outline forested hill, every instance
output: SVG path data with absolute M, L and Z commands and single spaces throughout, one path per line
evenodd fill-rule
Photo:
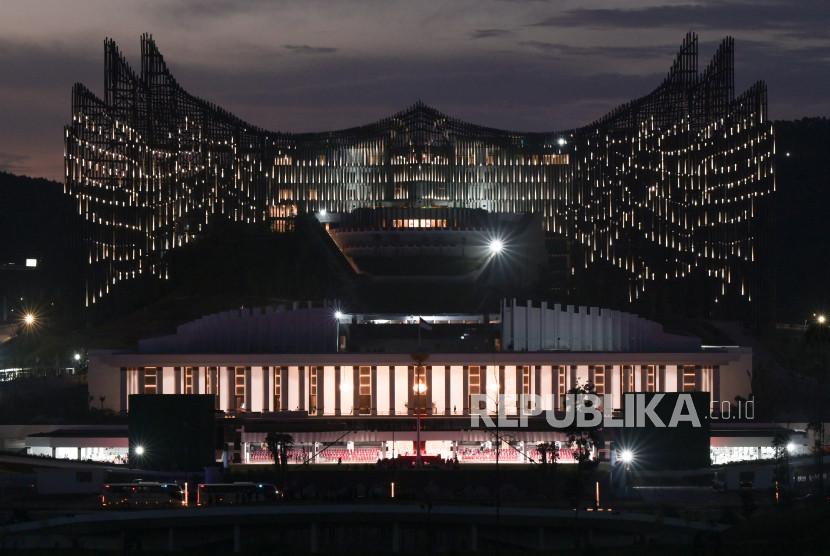
M 65 198 L 63 194 L 63 184 L 41 178 L 33 178 L 0 172 L 0 264 L 16 263 L 23 264 L 27 258 L 51 259 L 62 250 L 62 242 L 66 235 L 66 223 Z
M 777 291 L 777 318 L 779 322 L 801 323 L 813 313 L 830 311 L 830 221 L 830 118 L 806 118 L 795 121 L 775 121 L 777 186 L 774 226 L 774 257 Z

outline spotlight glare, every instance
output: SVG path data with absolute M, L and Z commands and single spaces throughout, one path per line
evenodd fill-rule
M 796 446 L 793 442 L 789 442 L 788 444 L 787 442 L 786 448 L 787 452 L 791 454 L 795 452 L 796 448 Z
M 339 320 L 340 319 L 343 317 L 343 313 L 340 311 L 336 311 L 335 314 L 335 318 Z
M 632 462 L 633 460 L 633 453 L 629 450 L 626 449 L 621 452 L 621 458 L 622 462 L 627 464 Z
M 497 238 L 492 240 L 489 245 L 489 249 L 491 253 L 495 255 L 501 253 L 504 248 L 504 244 L 502 240 Z
M 144 448 L 141 446 L 139 445 L 135 447 L 135 454 L 139 456 L 143 454 L 144 452 Z

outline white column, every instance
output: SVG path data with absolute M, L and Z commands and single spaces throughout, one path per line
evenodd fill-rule
M 376 372 L 377 372 L 376 381 L 376 407 L 379 415 L 383 415 L 388 413 L 390 405 L 389 394 L 389 387 L 390 367 L 386 366 L 378 366 Z
M 340 382 L 341 415 L 351 415 L 355 412 L 354 403 L 354 387 L 355 387 L 353 378 L 354 370 L 353 366 L 341 366 L 340 371 L 341 375 Z
M 544 365 L 541 370 L 540 384 L 535 392 L 538 395 L 542 397 L 542 410 L 553 410 L 553 400 L 549 394 L 549 393 L 553 391 L 553 372 L 550 365 Z M 535 368 L 531 367 L 532 371 L 531 376 L 535 376 Z
M 463 366 L 452 366 L 450 369 L 450 397 L 451 407 L 449 408 L 452 415 L 456 414 L 461 415 L 465 404 L 463 397 Z
M 407 414 L 407 408 L 405 405 L 408 401 L 408 386 L 409 382 L 408 377 L 408 366 L 397 366 L 394 368 L 395 376 L 395 395 L 394 406 L 397 414 Z
M 445 378 L 446 368 L 443 366 L 432 366 L 432 400 L 435 406 L 435 410 L 437 414 L 442 415 L 445 409 Z
M 288 410 L 293 411 L 299 407 L 300 396 L 299 383 L 299 368 L 296 366 L 290 366 L 288 369 Z M 282 388 L 286 388 L 284 384 Z
M 340 394 L 336 392 L 335 377 L 335 370 L 333 366 L 328 366 L 323 368 L 323 374 L 324 406 L 322 409 L 323 415 L 335 415 L 336 395 Z

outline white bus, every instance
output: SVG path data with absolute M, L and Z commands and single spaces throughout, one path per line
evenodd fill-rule
M 147 507 L 178 507 L 187 506 L 187 492 L 185 487 L 177 483 L 167 483 L 138 481 L 130 483 L 113 483 L 105 484 L 103 488 L 102 503 L 104 507 Z

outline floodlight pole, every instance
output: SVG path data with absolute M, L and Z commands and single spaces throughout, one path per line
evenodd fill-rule
M 416 363 L 414 371 L 415 376 L 413 381 L 416 400 L 416 468 L 420 469 L 422 466 L 422 462 L 420 440 L 421 424 L 420 405 L 421 397 L 426 389 L 426 385 L 422 385 L 420 381 L 422 367 L 424 362 L 428 357 L 427 353 L 420 350 L 410 355 Z M 420 325 L 419 330 L 420 333 Z

